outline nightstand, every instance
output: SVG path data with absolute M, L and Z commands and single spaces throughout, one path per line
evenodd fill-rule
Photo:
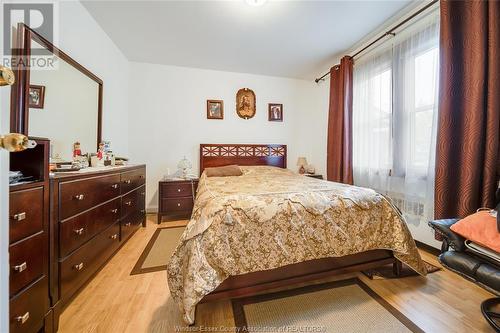
M 305 176 L 318 179 L 323 179 L 323 176 L 320 174 L 306 174 L 308 173 L 304 174 Z
M 199 179 L 189 179 L 185 180 L 181 179 L 164 179 L 159 182 L 158 197 L 158 224 L 162 223 L 162 218 L 166 216 L 167 220 L 188 219 L 192 216 L 191 215 Z

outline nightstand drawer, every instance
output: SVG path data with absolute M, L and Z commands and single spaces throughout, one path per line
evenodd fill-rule
M 191 211 L 193 207 L 193 199 L 190 197 L 186 197 L 184 198 L 166 198 L 162 199 L 162 206 L 167 213 L 170 212 L 187 211 Z
M 192 211 L 194 198 L 195 196 L 199 181 L 196 179 L 191 180 L 185 179 L 187 180 L 164 180 L 159 182 L 158 211 L 158 223 L 162 223 L 162 218 L 165 217 L 169 220 L 180 219 L 185 219 L 190 217 Z
M 197 183 L 196 181 L 192 186 L 190 182 L 177 183 L 173 182 L 171 183 L 164 183 L 160 186 L 162 186 L 163 198 L 168 197 L 168 198 L 175 197 L 183 197 L 192 196 L 192 194 L 193 186 L 195 191 L 196 191 Z

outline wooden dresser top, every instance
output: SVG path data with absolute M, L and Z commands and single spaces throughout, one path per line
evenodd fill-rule
M 65 180 L 73 178 L 78 178 L 90 176 L 102 175 L 107 174 L 124 172 L 138 169 L 147 167 L 145 164 L 136 164 L 138 165 L 115 166 L 92 168 L 83 169 L 79 171 L 71 172 L 67 172 L 51 173 L 50 180 Z

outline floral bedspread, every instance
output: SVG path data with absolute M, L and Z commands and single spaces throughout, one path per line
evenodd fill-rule
M 391 249 L 396 257 L 423 276 L 426 270 L 405 222 L 396 209 L 381 195 L 370 189 L 320 180 L 298 175 L 288 170 L 265 166 L 242 167 L 244 175 L 235 177 L 211 177 L 201 176 L 192 217 L 167 267 L 169 288 L 172 296 L 179 306 L 186 324 L 193 324 L 196 305 L 203 297 L 213 291 L 228 277 L 257 271 L 266 270 L 314 259 L 343 256 L 375 249 Z

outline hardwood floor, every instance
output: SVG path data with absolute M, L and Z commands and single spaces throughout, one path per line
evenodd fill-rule
M 176 327 L 184 326 L 176 305 L 169 295 L 166 271 L 161 271 L 130 276 L 130 272 L 157 227 L 155 215 L 148 215 L 147 227 L 139 230 L 82 291 L 61 315 L 59 332 L 112 332 L 174 332 Z M 480 303 L 493 295 L 446 269 L 426 277 L 411 277 L 394 280 L 370 280 L 362 274 L 351 274 L 320 281 L 319 283 L 356 276 L 426 332 L 493 332 L 480 314 Z M 201 304 L 197 308 L 196 325 L 206 327 L 234 327 L 230 300 Z M 435 265 L 439 265 L 434 256 L 422 251 L 423 259 Z M 185 224 L 185 220 L 177 222 L 163 222 L 160 226 Z

